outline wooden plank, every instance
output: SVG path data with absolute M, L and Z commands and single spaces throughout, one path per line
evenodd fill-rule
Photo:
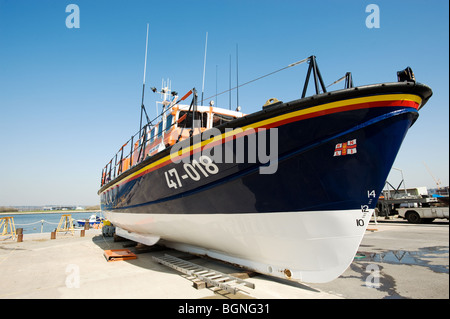
M 126 260 L 137 259 L 137 256 L 129 250 L 127 249 L 115 249 L 113 250 L 106 250 L 104 251 L 104 255 L 106 259 L 108 262 L 113 261 L 121 261 Z

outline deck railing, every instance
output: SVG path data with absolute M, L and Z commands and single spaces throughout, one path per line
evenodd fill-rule
M 190 112 L 192 108 L 196 112 L 197 94 L 195 88 L 191 90 L 180 99 L 175 102 L 176 95 L 174 96 L 174 100 L 165 107 L 163 107 L 162 113 L 146 124 L 126 142 L 105 166 L 102 170 L 100 187 L 104 186 L 127 170 L 143 161 L 147 155 L 145 152 L 147 146 L 157 138 L 161 138 L 164 139 L 165 132 L 174 125 L 179 124 L 173 118 L 171 123 L 166 123 L 164 128 L 164 120 L 166 117 L 168 112 L 171 112 L 174 107 L 193 93 L 194 95 L 189 110 Z M 150 132 L 155 128 L 154 135 L 149 137 Z M 159 125 L 163 125 L 161 132 Z M 158 131 L 155 130 L 158 124 Z M 177 121 L 180 122 L 181 119 Z

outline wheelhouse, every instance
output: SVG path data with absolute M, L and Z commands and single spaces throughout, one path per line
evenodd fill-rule
M 209 129 L 223 124 L 232 121 L 245 115 L 241 112 L 212 106 L 197 106 L 194 111 L 190 105 L 176 104 L 172 105 L 163 100 L 163 111 L 159 118 L 159 122 L 153 125 L 149 124 L 146 125 L 128 141 L 123 145 L 112 159 L 103 169 L 101 181 L 102 186 L 147 158 L 156 154 L 182 140 L 189 138 L 190 134 L 195 135 L 203 132 Z M 195 120 L 195 126 L 193 126 L 193 120 Z

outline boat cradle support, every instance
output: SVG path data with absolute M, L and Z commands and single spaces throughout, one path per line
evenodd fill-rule
M 230 293 L 235 294 L 239 291 L 247 292 L 242 287 L 247 287 L 252 289 L 256 288 L 254 284 L 228 274 L 226 274 L 210 269 L 198 265 L 194 263 L 166 254 L 164 256 L 158 257 L 153 256 L 152 258 L 159 263 L 169 267 L 187 275 L 194 277 L 208 284 L 224 290 Z
M 132 241 L 138 242 L 148 246 L 152 246 L 156 244 L 160 239 L 160 237 L 155 235 L 145 234 L 146 235 L 133 232 L 130 232 L 116 226 L 116 230 L 115 232 L 117 236 L 128 239 Z

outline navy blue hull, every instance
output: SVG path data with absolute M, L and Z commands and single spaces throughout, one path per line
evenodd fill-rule
M 175 164 L 171 162 L 162 167 L 109 189 L 101 194 L 102 210 L 133 213 L 178 214 L 255 213 L 359 209 L 371 209 L 375 207 L 377 200 L 407 131 L 419 114 L 414 107 L 387 107 L 365 108 L 341 112 L 295 121 L 278 126 L 278 166 L 275 174 L 260 174 L 260 164 L 244 163 L 216 163 L 219 173 L 199 180 L 181 179 L 182 186 L 170 187 L 166 176 L 168 171 L 175 169 L 179 176 L 186 176 L 182 163 Z M 337 144 L 356 140 L 356 153 L 339 156 L 333 156 Z

